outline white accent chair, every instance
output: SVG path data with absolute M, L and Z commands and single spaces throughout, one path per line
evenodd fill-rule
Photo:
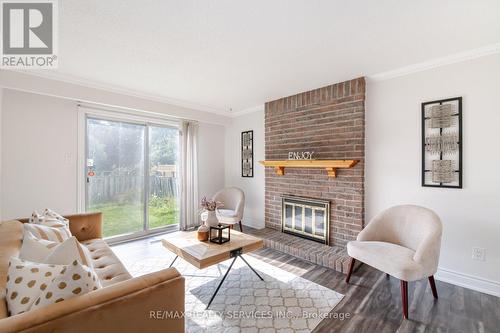
M 437 292 L 433 275 L 437 272 L 439 258 L 442 230 L 442 225 L 439 217 L 430 209 L 414 205 L 400 205 L 388 209 L 376 215 L 359 234 L 356 241 L 352 241 L 347 244 L 347 251 L 351 259 L 345 283 L 349 283 L 355 262 L 357 260 L 375 268 L 401 280 L 401 289 L 404 318 L 408 319 L 408 282 L 428 278 L 434 298 L 438 298 Z
M 230 225 L 232 229 L 237 222 L 242 232 L 242 221 L 245 203 L 245 197 L 244 193 L 240 188 L 234 187 L 229 187 L 223 189 L 219 191 L 214 195 L 212 199 L 223 204 L 221 208 L 216 208 L 216 215 L 220 223 Z M 200 217 L 204 222 L 206 219 L 206 212 Z

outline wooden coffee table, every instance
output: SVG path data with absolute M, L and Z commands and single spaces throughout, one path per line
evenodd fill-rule
M 223 283 L 237 258 L 241 258 L 250 269 L 262 280 L 264 279 L 249 264 L 242 255 L 249 252 L 259 249 L 263 247 L 263 240 L 256 237 L 233 230 L 231 230 L 230 241 L 221 245 L 209 242 L 201 242 L 197 240 L 197 231 L 182 231 L 169 234 L 166 238 L 162 240 L 163 246 L 175 254 L 176 256 L 169 267 L 173 265 L 179 256 L 180 257 L 199 269 L 202 269 L 220 263 L 234 257 L 228 269 L 219 283 L 206 308 L 208 309 Z

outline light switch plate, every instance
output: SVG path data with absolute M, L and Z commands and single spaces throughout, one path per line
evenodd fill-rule
M 484 248 L 477 247 L 473 247 L 472 250 L 472 259 L 478 261 L 485 261 L 485 255 L 486 249 Z

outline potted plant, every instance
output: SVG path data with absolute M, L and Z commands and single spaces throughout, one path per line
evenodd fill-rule
M 211 199 L 207 199 L 206 197 L 203 197 L 200 204 L 202 209 L 206 212 L 207 216 L 206 220 L 205 221 L 205 225 L 209 227 L 212 226 L 217 226 L 219 222 L 218 221 L 216 214 L 216 209 L 221 207 L 224 205 L 221 203 Z

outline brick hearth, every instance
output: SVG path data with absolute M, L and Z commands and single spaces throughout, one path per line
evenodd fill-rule
M 274 229 L 267 228 L 259 229 L 254 229 L 249 227 L 245 227 L 245 232 L 256 236 L 264 240 L 264 246 L 285 253 L 289 254 L 301 259 L 309 261 L 322 266 L 330 268 L 343 273 L 347 272 L 349 260 L 345 247 L 324 245 L 317 242 L 286 234 Z
M 365 82 L 364 77 L 332 85 L 265 103 L 265 160 L 282 160 L 288 158 L 288 152 L 314 151 L 313 159 L 356 159 L 361 161 L 353 168 L 338 170 L 337 178 L 328 178 L 326 171 L 319 169 L 299 169 L 287 168 L 283 176 L 278 176 L 272 168 L 266 168 L 265 185 L 265 206 L 266 244 L 275 249 L 292 254 L 305 252 L 303 256 L 309 256 L 311 261 L 342 271 L 346 255 L 345 246 L 348 241 L 354 240 L 364 225 L 364 186 L 365 114 Z M 329 246 L 301 239 L 293 236 L 281 234 L 281 198 L 283 194 L 330 200 L 331 205 Z

